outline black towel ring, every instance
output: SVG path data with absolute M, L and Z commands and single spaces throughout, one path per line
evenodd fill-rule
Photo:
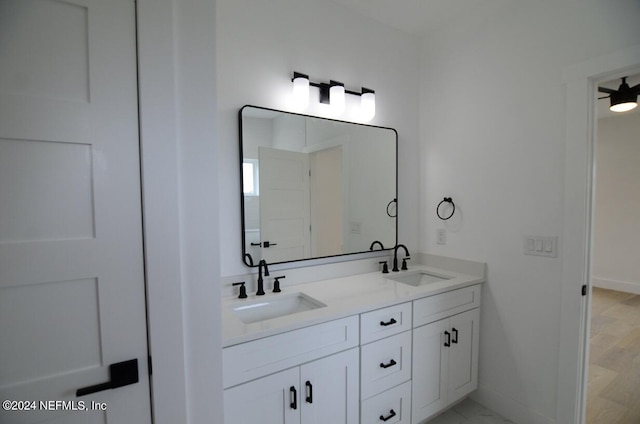
M 454 215 L 455 211 L 455 205 L 451 197 L 445 197 L 438 205 L 436 209 L 437 216 L 442 220 L 447 220 L 451 218 Z M 448 203 L 452 205 L 452 210 L 449 216 L 447 217 L 442 217 L 440 214 L 439 210 L 440 206 L 444 203 Z
M 388 203 L 386 210 L 387 215 L 392 218 L 396 218 L 397 216 L 397 210 L 395 215 L 391 215 L 390 211 L 389 213 L 389 208 L 392 204 L 393 203 L 397 203 L 397 199 L 395 197 L 393 200 Z

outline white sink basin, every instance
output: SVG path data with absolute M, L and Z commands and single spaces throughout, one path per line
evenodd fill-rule
M 247 324 L 307 311 L 323 307 L 326 307 L 326 305 L 303 293 L 286 294 L 270 296 L 262 300 L 258 300 L 247 303 L 242 303 L 233 307 L 234 314 L 243 322 Z
M 431 273 L 424 271 L 414 272 L 401 274 L 396 276 L 391 276 L 387 278 L 405 284 L 413 286 L 420 286 L 434 283 L 451 279 L 454 277 L 439 274 Z

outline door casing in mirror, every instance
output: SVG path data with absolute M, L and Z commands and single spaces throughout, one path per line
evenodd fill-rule
M 380 241 L 386 250 L 391 249 L 397 244 L 397 133 L 395 129 L 334 120 L 246 105 L 239 112 L 241 198 L 243 262 L 248 266 L 257 266 L 258 261 L 263 258 L 271 264 L 326 258 L 370 252 L 373 241 Z M 376 243 L 373 249 L 380 250 L 380 245 Z

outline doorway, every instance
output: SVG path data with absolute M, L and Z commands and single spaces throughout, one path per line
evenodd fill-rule
M 579 424 L 584 423 L 586 410 L 588 343 L 590 296 L 586 296 L 590 288 L 591 263 L 592 207 L 592 193 L 594 155 L 595 105 L 597 101 L 596 84 L 631 74 L 640 74 L 640 44 L 565 67 L 563 71 L 563 81 L 565 88 L 565 186 L 562 253 L 563 261 L 560 341 L 558 366 L 557 405 L 556 422 Z
M 587 383 L 586 424 L 616 424 L 640 422 L 640 270 L 637 266 L 637 259 L 640 255 L 640 246 L 636 243 L 640 235 L 640 199 L 637 195 L 640 184 L 640 111 L 636 110 L 620 113 L 610 112 L 609 101 L 603 93 L 598 93 L 594 138 L 593 212 L 591 261 L 591 300 Z M 619 79 L 597 83 L 597 87 L 616 90 L 623 81 Z M 640 75 L 629 75 L 624 81 L 632 87 L 640 82 Z

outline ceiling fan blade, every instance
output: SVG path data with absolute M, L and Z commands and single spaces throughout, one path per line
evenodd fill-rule
M 636 91 L 635 92 L 640 94 L 640 84 L 638 84 L 630 88 L 632 91 Z
M 599 97 L 598 100 L 602 99 L 606 99 L 610 97 L 611 96 L 605 96 L 603 97 Z
M 617 90 L 610 89 L 605 87 L 598 87 L 598 91 L 601 92 L 605 93 L 612 94 L 617 92 Z

